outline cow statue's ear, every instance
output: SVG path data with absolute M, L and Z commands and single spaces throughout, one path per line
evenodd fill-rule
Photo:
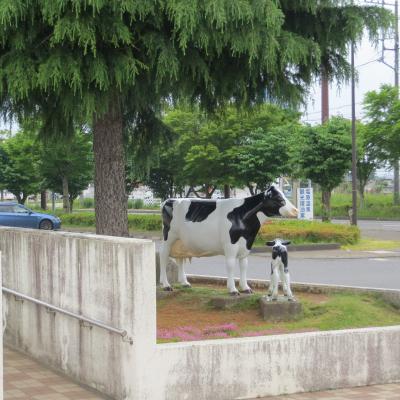
M 288 245 L 292 242 L 290 241 L 286 240 L 281 243 L 284 245 Z
M 275 241 L 267 241 L 265 244 L 268 246 L 274 246 L 275 245 Z

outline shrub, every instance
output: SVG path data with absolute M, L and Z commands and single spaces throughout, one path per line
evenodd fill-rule
M 80 200 L 80 206 L 83 208 L 94 208 L 94 199 L 92 198 L 84 198 Z
M 162 225 L 161 220 L 161 216 L 156 214 L 145 214 L 141 215 L 131 214 L 128 217 L 128 224 L 130 229 L 134 230 L 157 231 L 161 231 Z M 82 213 L 62 214 L 59 215 L 64 226 L 74 226 L 95 227 L 95 214 L 92 212 L 80 212 Z
M 143 209 L 144 207 L 144 203 L 143 199 L 133 199 L 128 200 L 128 208 L 131 209 Z
M 284 220 L 274 219 L 276 220 L 270 220 L 262 226 L 259 232 L 259 238 L 264 241 L 268 240 L 272 240 L 279 237 L 292 240 L 295 242 L 308 242 L 315 243 L 320 242 L 327 243 L 331 242 L 343 244 L 354 244 L 359 240 L 360 232 L 358 228 L 353 226 L 335 224 L 331 223 L 312 221 Z

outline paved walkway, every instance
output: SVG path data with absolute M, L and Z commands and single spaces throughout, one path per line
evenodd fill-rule
M 89 390 L 83 388 L 69 379 L 50 370 L 17 352 L 4 348 L 4 400 L 104 400 L 103 397 Z M 400 383 L 395 384 L 379 385 L 356 388 L 281 396 L 266 397 L 257 400 L 354 400 L 400 400 Z
M 257 399 L 260 400 L 400 400 L 400 383 L 395 384 L 377 385 L 354 388 L 309 393 L 305 393 L 281 396 L 265 397 Z
M 73 382 L 69 379 L 50 370 L 17 352 L 4 348 L 4 400 L 87 400 L 104 400 L 104 398 L 91 391 L 85 389 Z

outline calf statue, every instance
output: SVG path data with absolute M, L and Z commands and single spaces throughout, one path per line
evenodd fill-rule
M 226 260 L 227 276 L 227 287 L 230 294 L 235 295 L 239 294 L 234 281 L 234 268 L 238 259 L 240 270 L 239 290 L 244 293 L 252 293 L 251 289 L 247 283 L 247 276 L 248 256 L 260 227 L 268 217 L 280 216 L 289 217 L 296 217 L 299 211 L 284 195 L 281 191 L 274 186 L 270 186 L 266 191 L 256 195 L 242 199 L 215 199 L 210 200 L 185 198 L 179 199 L 168 199 L 162 205 L 163 233 L 163 239 L 160 251 L 160 282 L 164 290 L 172 290 L 167 278 L 166 269 L 169 257 L 175 258 L 178 266 L 178 282 L 185 286 L 190 286 L 184 271 L 184 260 L 194 257 L 202 257 L 224 255 Z
M 290 283 L 290 277 L 288 267 L 288 254 L 286 246 L 290 244 L 290 241 L 279 239 L 274 239 L 276 240 L 266 242 L 266 245 L 272 246 L 271 276 L 271 280 L 268 292 L 268 296 L 270 300 L 278 300 L 278 291 L 279 279 L 281 278 L 282 282 L 283 290 L 285 296 L 287 296 L 289 301 L 293 301 L 295 300 L 291 290 Z

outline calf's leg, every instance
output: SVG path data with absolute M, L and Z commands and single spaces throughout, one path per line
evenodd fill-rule
M 288 270 L 286 269 L 287 272 L 284 271 L 286 270 L 281 271 L 281 275 L 283 286 L 285 291 L 285 295 L 287 296 L 290 301 L 294 299 L 294 297 L 291 290 L 290 283 L 290 276 Z
M 272 264 L 272 270 L 271 281 L 272 289 L 271 294 L 272 300 L 277 300 L 278 296 L 279 276 L 279 269 L 276 265 Z
M 240 282 L 239 287 L 240 285 L 240 291 L 243 293 L 251 294 L 253 292 L 251 288 L 248 286 L 247 279 L 248 257 L 245 257 L 240 259 L 239 258 L 240 275 Z

